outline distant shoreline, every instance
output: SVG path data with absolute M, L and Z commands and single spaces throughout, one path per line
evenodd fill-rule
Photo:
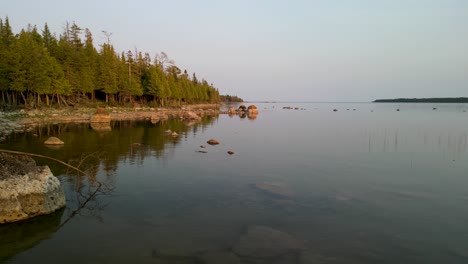
M 406 98 L 386 99 L 378 99 L 373 101 L 373 103 L 468 103 L 468 97 L 459 97 L 455 98 Z

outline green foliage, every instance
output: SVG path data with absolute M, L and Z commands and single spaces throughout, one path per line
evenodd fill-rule
M 240 98 L 236 96 L 230 95 L 220 95 L 220 100 L 223 102 L 243 102 L 243 99 Z
M 129 51 L 118 55 L 109 41 L 101 46 L 99 51 L 94 47 L 92 32 L 88 29 L 83 29 L 74 22 L 65 24 L 65 29 L 58 38 L 50 31 L 46 23 L 40 34 L 35 26 L 29 26 L 16 35 L 12 32 L 8 18 L 0 19 L 0 107 L 19 105 L 30 107 L 37 107 L 43 104 L 50 105 L 67 105 L 72 102 L 76 102 L 76 98 L 83 98 L 94 101 L 97 93 L 104 94 L 106 103 L 131 103 L 137 100 L 150 102 L 161 106 L 188 103 L 210 102 L 215 103 L 220 101 L 219 91 L 203 79 L 200 83 L 194 72 L 191 79 L 186 69 L 182 72 L 164 52 L 155 56 L 153 63 L 148 53 L 135 52 Z M 105 32 L 108 38 L 112 35 Z M 104 100 L 102 96 L 98 99 Z

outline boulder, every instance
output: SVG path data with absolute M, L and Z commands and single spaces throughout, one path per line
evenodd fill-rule
M 255 105 L 251 105 L 247 108 L 247 112 L 250 114 L 257 114 L 258 112 L 258 110 L 256 106 Z
M 216 145 L 221 143 L 219 141 L 214 139 L 211 139 L 206 142 L 211 145 Z
M 299 254 L 303 248 L 303 244 L 301 241 L 297 240 L 288 234 L 278 230 L 276 230 L 266 226 L 250 226 L 245 234 L 241 236 L 233 248 L 233 252 L 238 256 L 242 258 L 256 258 L 271 259 L 277 257 L 283 256 L 287 254 Z
M 104 108 L 98 107 L 96 113 L 91 116 L 90 121 L 92 123 L 109 123 L 111 120 L 110 114 L 107 112 L 106 112 Z
M 249 110 L 247 114 L 248 119 L 253 120 L 255 120 L 258 116 L 258 112 L 251 111 Z
M 248 108 L 244 105 L 240 105 L 238 109 L 238 110 L 243 111 L 244 111 Z
M 62 145 L 65 143 L 59 139 L 60 138 L 54 137 L 50 137 L 43 143 L 46 145 Z
M 36 166 L 35 162 L 29 157 L 20 157 L 2 154 L 0 158 L 0 224 L 19 221 L 37 216 L 51 213 L 65 206 L 65 195 L 58 179 L 53 175 L 48 166 Z

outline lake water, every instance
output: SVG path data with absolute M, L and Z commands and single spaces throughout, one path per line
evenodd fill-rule
M 258 103 L 260 112 L 255 119 L 224 115 L 215 118 L 205 117 L 201 123 L 192 126 L 173 120 L 153 124 L 149 122 L 114 122 L 110 132 L 96 132 L 87 125 L 53 125 L 22 134 L 11 135 L 0 147 L 48 155 L 88 166 L 91 177 L 76 175 L 49 161 L 37 160 L 38 164 L 48 164 L 66 188 L 67 208 L 51 215 L 15 224 L 0 226 L 0 262 L 17 263 L 295 263 L 468 263 L 468 155 L 467 151 L 468 105 L 458 104 L 295 103 Z M 286 254 L 264 258 L 239 254 L 237 248 L 252 226 L 268 227 L 288 236 L 302 244 Z M 59 136 L 66 144 L 61 149 L 49 149 L 41 143 L 50 136 Z M 105 184 L 90 201 L 85 202 L 96 189 L 97 181 Z M 165 135 L 166 128 L 179 132 L 178 138 Z M 213 147 L 205 143 L 211 137 L 222 143 Z M 278 192 L 260 189 L 264 185 L 277 188 Z M 284 106 L 298 107 L 304 110 L 285 110 Z M 231 149 L 235 151 L 234 156 L 226 153 Z

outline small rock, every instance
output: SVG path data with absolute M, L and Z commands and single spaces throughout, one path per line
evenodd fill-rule
M 172 130 L 169 129 L 164 132 L 166 134 L 172 134 Z
M 208 152 L 203 150 L 199 150 L 197 152 L 202 153 L 206 153 Z
M 174 132 L 172 132 L 171 135 L 173 137 L 177 137 L 178 135 L 178 133 Z
M 206 146 L 202 145 L 201 144 L 200 148 L 206 148 Z
M 54 137 L 49 137 L 44 143 L 44 144 L 49 145 L 62 145 L 65 143 L 59 139 L 60 138 Z
M 231 155 L 235 154 L 236 153 L 232 150 L 230 150 L 226 152 Z
M 220 144 L 220 142 L 214 139 L 211 139 L 206 142 L 211 145 L 215 145 Z

